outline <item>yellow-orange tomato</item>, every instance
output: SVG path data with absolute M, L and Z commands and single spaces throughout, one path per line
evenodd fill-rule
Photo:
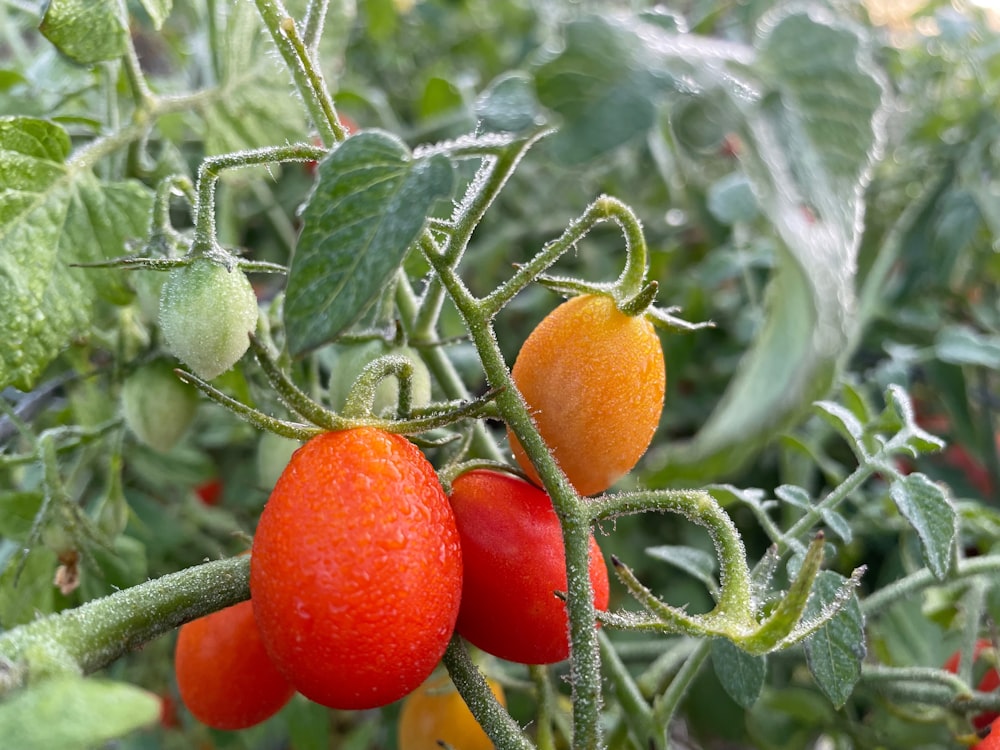
M 432 677 L 404 700 L 398 723 L 398 750 L 440 750 L 442 741 L 455 750 L 493 750 L 494 746 L 472 714 L 448 677 L 444 676 Z M 503 687 L 496 680 L 488 679 L 489 687 L 501 705 L 506 705 Z
M 602 492 L 634 467 L 650 444 L 662 412 L 666 378 L 662 347 L 653 325 L 643 317 L 630 317 L 620 312 L 611 298 L 599 295 L 583 295 L 568 300 L 543 319 L 522 345 L 512 371 L 514 382 L 529 407 L 540 434 L 574 487 L 584 496 Z M 513 433 L 507 430 L 515 458 L 523 470 L 537 483 L 538 475 Z

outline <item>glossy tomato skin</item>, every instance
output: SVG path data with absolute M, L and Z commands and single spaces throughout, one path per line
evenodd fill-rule
M 983 740 L 972 747 L 972 750 L 1000 750 L 1000 718 L 998 718 L 986 726 L 990 727 L 991 731 Z
M 454 479 L 450 497 L 461 539 L 464 573 L 462 600 L 456 629 L 463 637 L 485 652 L 510 661 L 528 664 L 548 664 L 566 659 L 569 654 L 566 604 L 554 595 L 568 589 L 561 527 L 547 493 L 515 476 L 489 470 L 473 470 Z M 589 571 L 596 609 L 607 610 L 609 595 L 608 573 L 602 554 L 591 534 Z
M 995 668 L 991 667 L 986 670 L 976 688 L 982 692 L 991 692 L 1000 687 L 1000 675 Z M 980 730 L 990 725 L 1000 716 L 997 712 L 985 711 L 974 716 L 972 722 L 976 729 Z M 977 640 L 973 650 L 973 662 L 977 661 L 984 650 L 992 648 L 992 643 L 989 639 L 983 638 Z M 954 674 L 958 671 L 960 652 L 955 651 L 945 663 L 942 668 Z M 1000 748 L 1000 737 L 997 737 L 997 748 Z
M 402 437 L 370 428 L 360 428 L 317 435 L 295 452 L 265 506 L 254 538 L 250 578 L 251 595 L 265 646 L 280 671 L 306 698 L 336 709 L 366 709 L 385 705 L 407 695 L 429 676 L 447 647 L 457 617 L 462 583 L 462 559 L 454 516 L 432 466 L 414 445 Z
M 442 741 L 455 750 L 493 750 L 494 745 L 476 720 L 447 675 L 431 678 L 405 699 L 400 713 L 398 727 L 398 750 L 440 750 Z M 504 690 L 496 680 L 487 679 L 487 683 L 500 704 L 506 706 Z
M 229 730 L 243 729 L 259 724 L 279 711 L 294 694 L 294 689 L 277 670 L 266 653 L 254 618 L 251 601 L 246 601 L 185 624 L 179 630 L 175 651 L 175 673 L 181 699 L 194 716 L 203 723 L 216 729 Z
M 572 298 L 555 309 L 534 329 L 522 346 L 512 370 L 512 378 L 530 410 L 541 435 L 567 477 L 581 495 L 601 493 L 633 468 L 650 444 L 662 413 L 666 376 L 662 347 L 652 324 L 643 317 L 630 317 L 620 312 L 611 298 L 597 295 L 584 295 Z M 507 431 L 517 464 L 539 485 L 537 473 L 513 433 Z

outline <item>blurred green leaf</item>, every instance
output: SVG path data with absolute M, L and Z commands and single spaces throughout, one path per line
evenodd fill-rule
M 161 704 L 159 696 L 128 684 L 93 678 L 61 676 L 47 679 L 16 692 L 0 704 L 0 736 L 7 747 L 23 750 L 88 750 L 154 722 L 159 718 Z
M 708 478 L 727 474 L 760 449 L 764 441 L 797 418 L 810 403 L 826 394 L 833 382 L 839 357 L 846 345 L 853 307 L 854 272 L 864 212 L 863 195 L 885 136 L 883 130 L 885 85 L 860 31 L 816 11 L 781 11 L 774 12 L 760 22 L 757 55 L 752 67 L 760 78 L 759 91 L 721 76 L 718 83 L 744 113 L 739 158 L 760 205 L 786 245 L 768 292 L 766 322 L 713 413 L 690 442 L 672 446 L 661 455 L 663 477 Z
M 122 18 L 121 7 L 116 0 L 50 0 L 40 27 L 43 34 L 63 53 L 75 61 L 85 65 L 118 58 L 125 52 L 127 41 L 127 30 Z
M 748 709 L 754 705 L 760 695 L 767 673 L 767 656 L 754 656 L 745 652 L 724 638 L 715 638 L 711 644 L 711 658 L 716 675 L 730 697 L 741 706 Z
M 150 16 L 155 29 L 160 30 L 165 20 L 170 14 L 173 4 L 173 0 L 140 0 L 143 7 Z
M 535 73 L 537 94 L 540 102 L 563 118 L 561 126 L 547 144 L 558 159 L 568 164 L 583 163 L 649 129 L 654 122 L 658 99 L 672 84 L 672 78 L 660 74 L 637 32 L 613 20 L 595 16 L 570 23 L 565 30 L 565 48 L 558 56 L 544 63 Z
M 864 619 L 856 596 L 852 596 L 851 601 L 830 621 L 804 642 L 804 648 L 808 665 L 818 686 L 837 709 L 841 708 L 850 696 L 861 675 L 861 667 L 865 654 Z M 822 571 L 816 579 L 813 592 L 806 608 L 804 619 L 815 618 L 831 605 L 846 580 L 843 576 L 831 571 Z
M 541 115 L 539 103 L 536 97 L 531 78 L 527 74 L 514 72 L 504 75 L 494 80 L 480 96 L 476 103 L 475 110 L 483 129 L 488 132 L 508 132 L 519 133 L 541 124 Z
M 34 547 L 24 558 L 18 544 L 18 551 L 8 560 L 0 573 L 0 628 L 9 629 L 31 621 L 41 614 L 47 614 L 55 610 L 57 590 L 52 582 L 58 563 L 55 553 L 43 547 Z
M 1000 371 L 1000 335 L 985 335 L 965 325 L 951 325 L 941 328 L 935 340 L 934 347 L 937 358 L 944 362 L 959 365 L 970 365 L 984 367 Z
M 956 509 L 943 489 L 922 473 L 916 472 L 892 481 L 889 493 L 900 512 L 917 533 L 920 539 L 925 562 L 933 575 L 939 579 L 944 579 L 950 570 L 958 531 Z
M 32 526 L 44 500 L 44 494 L 36 491 L 11 491 L 0 494 L 0 536 L 22 541 L 26 538 Z
M 331 341 L 359 317 L 385 287 L 402 262 L 411 243 L 417 239 L 435 202 L 451 194 L 453 177 L 450 161 L 440 156 L 412 159 L 406 147 L 397 139 L 382 132 L 367 131 L 347 140 L 319 164 L 318 182 L 302 214 L 303 228 L 289 271 L 284 312 L 290 352 L 297 355 Z

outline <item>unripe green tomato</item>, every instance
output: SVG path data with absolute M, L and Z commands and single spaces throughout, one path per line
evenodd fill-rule
M 161 291 L 159 319 L 167 349 L 203 379 L 210 380 L 230 369 L 249 348 L 249 336 L 256 328 L 258 313 L 256 296 L 245 274 L 237 268 L 230 270 L 207 258 L 197 258 L 187 265 L 171 271 Z
M 257 444 L 256 465 L 259 486 L 263 488 L 272 488 L 287 466 L 293 453 L 303 444 L 299 441 L 284 437 L 271 432 L 264 432 Z
M 198 403 L 197 391 L 180 380 L 169 363 L 162 359 L 144 365 L 129 376 L 123 385 L 121 395 L 125 423 L 141 442 L 160 452 L 168 452 L 178 441 L 192 422 Z
M 331 370 L 329 389 L 329 403 L 337 412 L 343 409 L 351 389 L 364 367 L 376 358 L 392 354 L 404 356 L 413 364 L 411 383 L 411 406 L 415 408 L 426 406 L 431 402 L 431 374 L 418 353 L 410 347 L 393 347 L 379 339 L 355 345 L 334 347 L 330 358 Z M 399 380 L 394 376 L 388 376 L 380 381 L 375 391 L 372 411 L 377 415 L 392 413 L 398 405 L 399 395 Z

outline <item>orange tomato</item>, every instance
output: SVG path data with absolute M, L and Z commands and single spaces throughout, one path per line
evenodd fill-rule
M 652 324 L 643 317 L 630 317 L 620 312 L 611 298 L 598 295 L 583 295 L 568 300 L 543 319 L 523 344 L 512 370 L 512 378 L 532 413 L 537 428 L 562 470 L 581 495 L 601 493 L 634 467 L 649 446 L 661 416 L 666 382 L 665 365 L 660 341 Z M 517 464 L 537 483 L 539 476 L 513 433 L 507 430 Z
M 440 750 L 443 742 L 455 750 L 493 750 L 494 746 L 471 712 L 447 675 L 429 679 L 406 699 L 401 709 L 398 726 L 398 750 Z M 487 679 L 490 689 L 502 705 L 506 705 L 505 695 L 502 686 L 494 680 Z

